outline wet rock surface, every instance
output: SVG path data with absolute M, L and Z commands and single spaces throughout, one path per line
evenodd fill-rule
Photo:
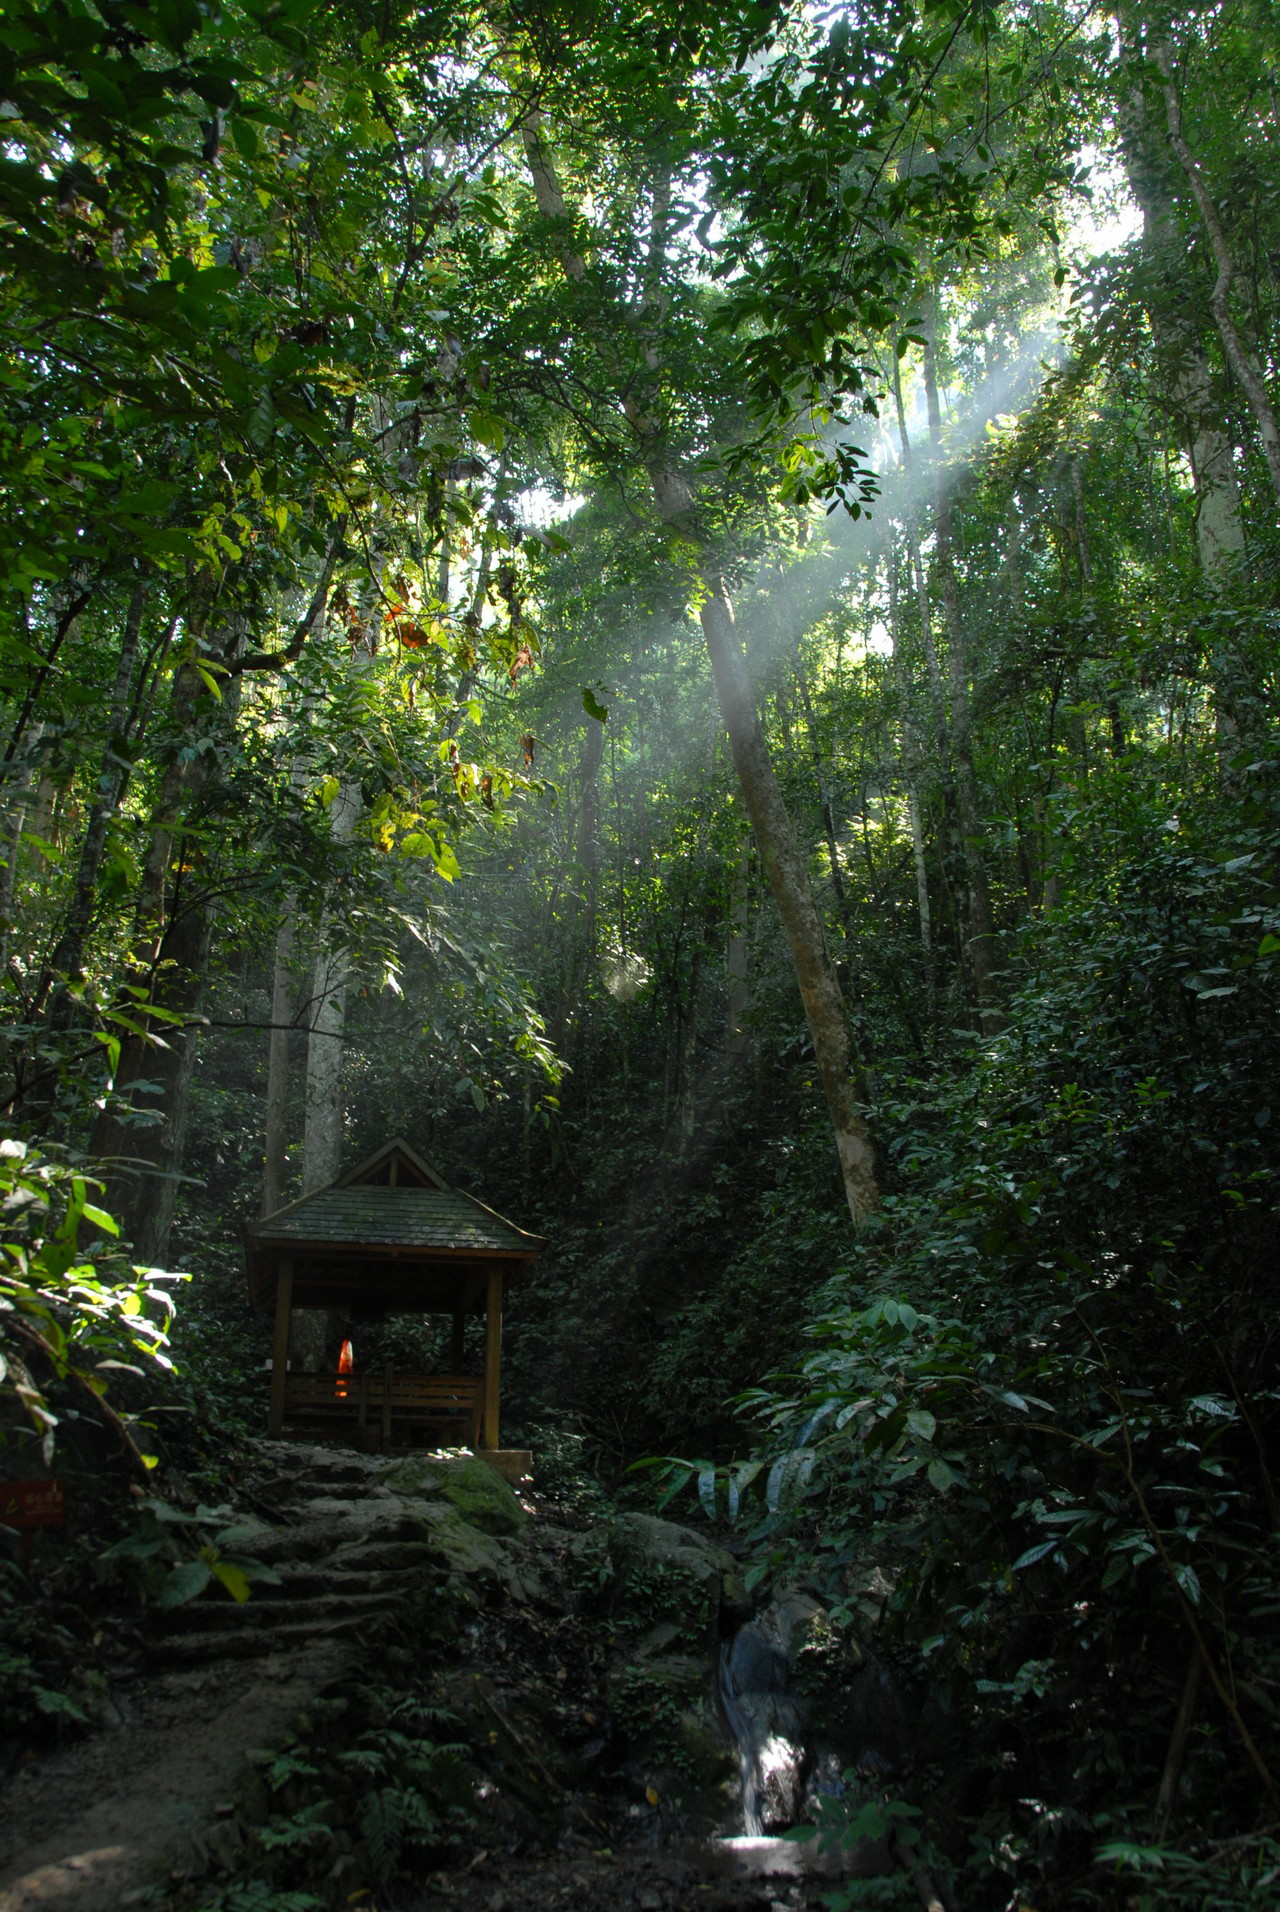
M 795 1667 L 800 1643 L 821 1612 L 815 1603 L 796 1593 L 775 1598 L 757 1617 L 743 1624 L 722 1649 L 720 1672 L 721 1701 L 739 1746 L 744 1828 L 749 1837 L 783 1830 L 796 1824 L 802 1816 L 810 1756 L 806 1746 L 806 1714 L 794 1695 Z

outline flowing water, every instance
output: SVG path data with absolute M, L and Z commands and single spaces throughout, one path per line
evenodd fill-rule
M 805 1758 L 797 1710 L 788 1693 L 788 1665 L 784 1654 L 758 1623 L 750 1623 L 722 1645 L 719 1664 L 719 1692 L 722 1707 L 738 1748 L 742 1780 L 743 1832 L 747 1838 L 759 1838 L 767 1832 L 781 1832 L 796 1822 L 803 1802 Z

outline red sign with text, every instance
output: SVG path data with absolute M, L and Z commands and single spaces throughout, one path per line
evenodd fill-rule
M 0 1481 L 0 1523 L 15 1529 L 26 1529 L 59 1524 L 65 1519 L 65 1494 L 63 1484 L 58 1479 L 40 1480 L 29 1479 Z

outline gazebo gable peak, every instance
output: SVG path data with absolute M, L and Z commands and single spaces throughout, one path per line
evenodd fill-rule
M 335 1189 L 364 1185 L 385 1185 L 389 1182 L 405 1187 L 419 1186 L 449 1193 L 449 1186 L 440 1173 L 401 1136 L 397 1135 L 384 1144 L 372 1154 L 328 1186 Z

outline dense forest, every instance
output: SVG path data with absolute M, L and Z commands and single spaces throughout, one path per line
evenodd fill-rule
M 1 1473 L 62 1480 L 88 1514 L 26 1555 L 0 1538 L 0 1751 L 12 1763 L 92 1730 L 75 1679 L 138 1523 L 218 1500 L 265 1430 L 270 1321 L 249 1306 L 241 1230 L 402 1134 L 447 1180 L 548 1241 L 506 1320 L 504 1431 L 579 1508 L 656 1510 L 730 1546 L 751 1597 L 798 1585 L 853 1639 L 874 1568 L 876 1653 L 934 1718 L 934 1746 L 824 1802 L 827 1831 L 917 1814 L 929 1871 L 828 1889 L 827 1903 L 1030 1908 L 1264 1905 L 1280 1881 L 1280 1220 L 1280 632 L 1280 31 L 1268 3 L 619 0 L 6 0 L 0 15 L 0 725 Z M 352 1321 L 300 1316 L 293 1351 L 305 1365 L 445 1364 L 450 1325 L 434 1315 Z M 208 1600 L 247 1590 L 207 1547 L 195 1575 Z M 337 1905 L 295 1894 L 208 1905 Z

